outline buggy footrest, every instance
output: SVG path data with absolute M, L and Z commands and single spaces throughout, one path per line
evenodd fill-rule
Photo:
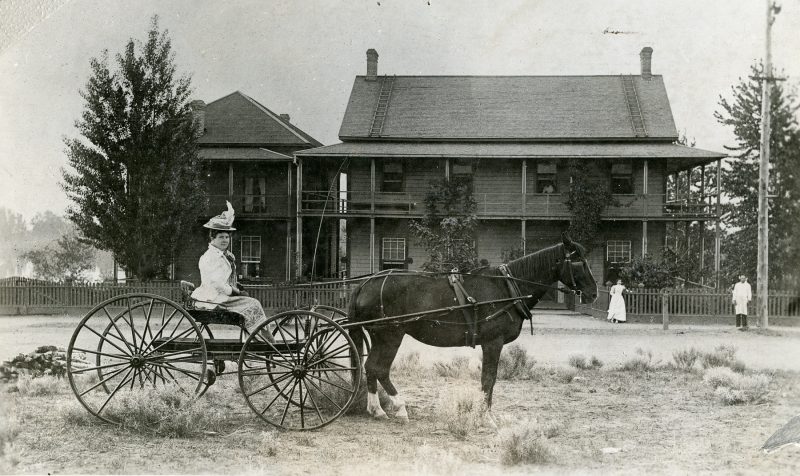
M 244 327 L 244 317 L 240 314 L 225 310 L 214 310 L 192 309 L 188 311 L 192 318 L 199 323 L 206 324 L 217 324 L 230 325 Z

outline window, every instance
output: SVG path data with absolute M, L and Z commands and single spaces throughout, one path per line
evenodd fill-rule
M 261 249 L 261 236 L 241 236 L 241 244 L 240 261 L 242 265 L 241 276 L 245 278 L 260 277 Z
M 246 177 L 245 182 L 244 211 L 250 213 L 264 213 L 266 210 L 266 177 Z
M 616 264 L 629 263 L 631 260 L 631 241 L 619 240 L 609 240 L 607 243 L 607 261 L 611 264 Z
M 399 160 L 390 160 L 382 162 L 382 192 L 403 192 L 403 162 Z
M 381 270 L 395 268 L 404 269 L 406 266 L 406 242 L 405 238 L 387 237 L 382 238 L 381 265 Z
M 452 181 L 457 181 L 465 185 L 470 189 L 473 185 L 474 169 L 472 161 L 470 159 L 458 158 L 452 159 L 450 177 Z
M 557 167 L 555 163 L 537 163 L 536 186 L 536 193 L 557 193 Z
M 630 163 L 617 163 L 612 164 L 611 175 L 611 190 L 613 194 L 633 194 L 634 192 L 632 172 L 632 167 Z

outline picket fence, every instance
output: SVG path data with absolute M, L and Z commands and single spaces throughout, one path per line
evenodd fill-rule
M 665 302 L 664 297 L 666 293 L 667 312 L 672 316 L 693 316 L 724 317 L 733 315 L 733 308 L 730 293 L 714 289 L 688 288 L 649 289 L 645 288 L 634 288 L 631 293 L 624 295 L 626 306 L 626 311 L 629 316 L 650 318 L 663 315 Z M 769 293 L 768 306 L 768 312 L 770 316 L 791 318 L 800 317 L 800 293 L 788 291 L 774 291 Z M 575 304 L 576 310 L 589 314 L 606 313 L 610 300 L 609 287 L 599 287 L 598 299 L 592 304 Z M 756 295 L 750 305 L 751 315 L 755 315 Z
M 123 294 L 134 293 L 147 293 L 159 295 L 177 302 L 181 302 L 181 290 L 178 282 L 160 282 L 117 284 L 109 283 L 87 284 L 62 284 L 27 282 L 0 283 L 0 312 L 15 314 L 20 314 L 57 312 L 91 308 L 104 301 Z M 261 302 L 265 309 L 275 312 L 322 304 L 346 310 L 352 284 L 332 283 L 315 283 L 286 286 L 258 285 L 246 286 L 248 293 Z

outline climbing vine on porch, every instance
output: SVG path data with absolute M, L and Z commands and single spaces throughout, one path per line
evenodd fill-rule
M 568 233 L 572 239 L 582 244 L 589 250 L 600 244 L 599 236 L 601 221 L 601 217 L 607 206 L 614 206 L 619 205 L 617 201 L 613 196 L 607 182 L 593 177 L 591 173 L 592 169 L 583 161 L 576 159 L 571 159 L 568 163 L 568 168 L 571 179 L 569 190 L 566 196 L 565 204 L 571 215 Z

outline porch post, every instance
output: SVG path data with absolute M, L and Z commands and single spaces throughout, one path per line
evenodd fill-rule
M 522 208 L 521 212 L 522 212 L 523 217 L 526 216 L 527 189 L 527 159 L 523 159 L 522 162 L 521 176 Z M 524 227 L 524 218 L 523 221 L 523 241 L 525 236 Z
M 291 232 L 291 221 L 292 209 L 291 205 L 292 197 L 292 163 L 288 161 L 287 166 L 287 208 L 286 231 L 286 235 L 285 278 L 287 282 L 291 280 L 291 275 L 292 259 L 291 255 L 292 251 Z M 297 197 L 298 204 L 301 197 Z
M 721 159 L 717 159 L 716 189 L 715 240 L 715 260 L 714 267 L 716 286 L 718 290 L 720 287 L 721 247 L 720 239 L 721 233 L 720 225 L 721 205 Z
M 646 195 L 647 193 L 648 195 L 648 173 L 649 175 L 648 166 L 648 161 L 644 159 L 643 168 L 643 189 L 642 193 Z
M 370 273 L 376 273 L 375 266 L 375 253 L 376 249 L 375 230 L 375 218 L 373 215 L 370 219 L 370 245 L 369 243 L 370 249 Z
M 374 214 L 375 212 L 375 157 L 369 159 L 369 211 Z
M 524 217 L 521 221 L 521 239 L 522 251 L 523 255 L 526 254 L 526 225 L 527 221 Z
M 296 193 L 297 197 L 296 204 L 296 223 L 295 254 L 295 264 L 296 268 L 295 273 L 296 278 L 299 278 L 302 274 L 303 258 L 302 253 L 303 247 L 302 245 L 303 241 L 302 230 L 303 226 L 302 217 L 302 184 L 303 166 L 302 159 L 298 158 L 297 161 L 296 184 Z
M 642 257 L 643 257 L 647 254 L 648 246 L 648 221 L 643 219 L 642 224 Z
M 234 190 L 234 182 L 233 163 L 229 161 L 228 174 L 228 193 L 229 199 L 233 200 Z

